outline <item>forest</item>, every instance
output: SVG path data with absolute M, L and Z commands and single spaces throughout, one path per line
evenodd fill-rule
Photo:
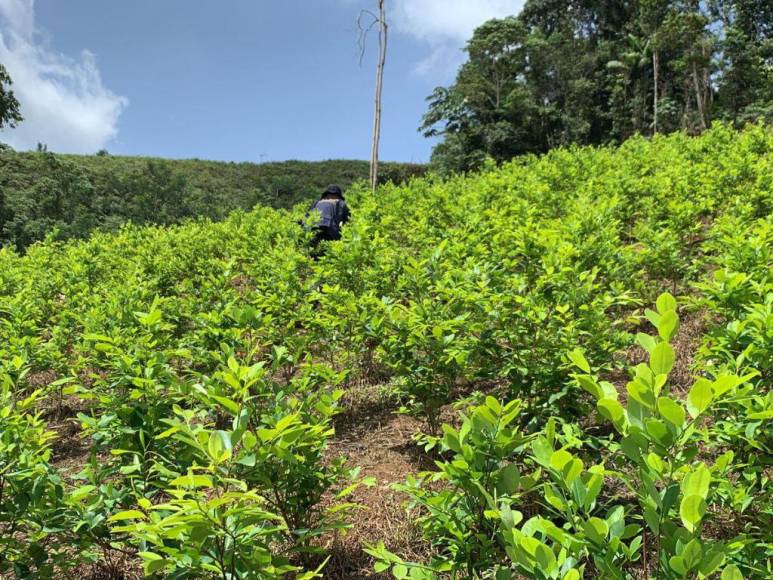
M 453 85 L 439 88 L 431 96 L 422 127 L 426 135 L 443 137 L 432 156 L 435 167 L 446 172 L 479 168 L 487 157 L 501 162 L 520 154 L 545 152 L 558 145 L 618 143 L 635 134 L 649 135 L 683 130 L 697 135 L 718 119 L 738 126 L 758 120 L 773 121 L 773 4 L 767 0 L 642 0 L 629 2 L 588 0 L 528 0 L 519 15 L 491 21 L 478 28 L 467 45 L 468 61 L 462 66 Z
M 248 210 L 259 204 L 288 209 L 299 203 L 307 204 L 334 181 L 345 187 L 368 177 L 368 162 L 337 160 L 317 162 L 292 161 L 260 163 L 228 163 L 200 160 L 172 160 L 114 156 L 103 152 L 90 156 L 64 155 L 46 151 L 26 152 L 0 150 L 0 246 L 8 245 L 22 251 L 31 244 L 49 237 L 55 240 L 85 237 L 95 230 L 116 231 L 125 223 L 166 225 L 200 217 L 220 220 L 237 209 Z M 415 164 L 383 163 L 380 180 L 400 183 L 425 172 L 425 167 Z

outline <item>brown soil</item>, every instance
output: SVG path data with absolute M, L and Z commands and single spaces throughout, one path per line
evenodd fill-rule
M 46 387 L 57 380 L 56 372 L 52 370 L 43 371 L 31 373 L 26 376 L 25 381 L 32 389 L 40 389 Z
M 394 415 L 394 406 L 380 397 L 378 387 L 362 386 L 350 392 L 347 410 L 336 420 L 336 436 L 329 450 L 332 457 L 344 455 L 351 465 L 361 466 L 361 477 L 376 477 L 377 483 L 372 487 L 360 487 L 350 499 L 363 507 L 353 518 L 354 527 L 346 534 L 331 538 L 325 548 L 331 557 L 325 569 L 325 578 L 334 579 L 387 578 L 391 576 L 376 574 L 373 570 L 373 559 L 363 551 L 363 547 L 383 540 L 387 548 L 410 560 L 421 561 L 426 560 L 427 550 L 405 507 L 406 496 L 392 489 L 392 484 L 405 482 L 407 475 L 431 468 L 431 464 L 413 441 L 412 436 L 423 428 L 421 421 L 402 415 Z
M 695 358 L 699 348 L 706 329 L 706 314 L 702 311 L 683 313 L 679 329 L 672 342 L 676 355 L 676 363 L 669 380 L 674 395 L 686 395 L 694 382 L 695 378 L 693 370 L 695 366 Z

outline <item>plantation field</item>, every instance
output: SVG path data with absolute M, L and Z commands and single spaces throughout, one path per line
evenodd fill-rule
M 167 227 L 131 225 L 81 241 L 34 244 L 23 257 L 6 248 L 0 255 L 0 576 L 25 578 L 368 578 L 771 578 L 771 418 L 773 414 L 773 133 L 760 126 L 737 132 L 718 124 L 701 137 L 633 138 L 617 148 L 559 150 L 446 180 L 431 177 L 348 195 L 354 219 L 317 262 L 307 254 L 308 235 L 295 223 L 305 209 L 236 212 L 222 222 L 198 221 Z

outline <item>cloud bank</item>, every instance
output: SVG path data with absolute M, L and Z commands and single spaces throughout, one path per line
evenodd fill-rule
M 94 55 L 85 50 L 75 59 L 51 50 L 43 41 L 35 25 L 34 0 L 0 0 L 0 61 L 7 69 L 13 81 L 13 90 L 20 103 L 24 120 L 17 128 L 0 131 L 0 140 L 17 149 L 34 149 L 39 142 L 46 144 L 51 150 L 76 153 L 92 153 L 104 147 L 116 136 L 118 120 L 129 100 L 113 93 L 103 85 Z
M 394 0 L 392 16 L 394 28 L 399 32 L 407 34 L 429 45 L 429 56 L 417 64 L 417 72 L 424 74 L 432 73 L 444 77 L 453 76 L 458 67 L 464 60 L 461 50 L 479 25 L 492 18 L 500 18 L 517 14 L 523 6 L 524 0 Z

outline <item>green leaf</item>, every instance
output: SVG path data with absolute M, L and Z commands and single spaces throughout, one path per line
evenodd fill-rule
M 660 319 L 660 315 L 656 312 L 649 309 L 645 309 L 645 315 L 652 325 L 656 328 L 659 326 Z
M 210 476 L 189 474 L 173 479 L 170 484 L 177 487 L 187 487 L 196 488 L 205 487 L 209 488 L 213 487 L 213 482 Z
M 232 447 L 230 434 L 221 430 L 211 432 L 207 447 L 208 454 L 216 462 L 222 461 L 230 456 L 232 451 Z
M 448 448 L 456 453 L 461 453 L 461 444 L 457 432 L 453 428 L 445 424 L 441 426 L 444 433 L 443 442 Z
M 582 351 L 578 349 L 575 349 L 568 354 L 570 359 L 574 364 L 576 366 L 586 373 L 590 373 L 591 369 L 589 364 Z
M 654 470 L 657 474 L 662 474 L 664 470 L 664 464 L 661 458 L 656 454 L 651 452 L 646 456 L 646 461 L 650 468 Z
M 247 431 L 244 435 L 242 440 L 244 447 L 248 450 L 252 450 L 257 444 L 257 437 L 251 431 Z
M 217 402 L 230 412 L 235 415 L 239 413 L 240 407 L 236 402 L 232 400 L 225 397 L 213 395 L 210 397 Z
M 79 501 L 83 499 L 96 489 L 96 486 L 92 485 L 85 485 L 79 487 L 72 491 L 70 495 L 70 500 L 75 501 Z
M 644 509 L 644 518 L 648 526 L 653 533 L 658 534 L 660 531 L 660 517 L 656 509 L 652 506 L 646 505 Z
M 556 560 L 555 555 L 551 549 L 543 543 L 539 543 L 536 548 L 535 553 L 535 558 L 542 570 L 551 574 L 552 574 L 556 565 Z
M 573 459 L 573 455 L 564 449 L 560 449 L 552 453 L 550 459 L 550 466 L 559 471 L 569 462 Z
M 579 458 L 574 458 L 566 463 L 562 471 L 565 483 L 569 486 L 573 483 L 575 479 L 580 476 L 583 470 L 583 463 Z
M 652 352 L 650 359 L 650 366 L 653 372 L 657 375 L 663 374 L 667 375 L 673 368 L 675 361 L 675 354 L 673 348 L 666 342 L 661 342 L 656 345 Z
M 735 455 L 733 451 L 728 451 L 717 458 L 713 467 L 712 470 L 721 472 L 727 469 L 730 464 L 734 458 Z
M 703 577 L 708 577 L 715 572 L 721 566 L 725 559 L 725 555 L 723 547 L 719 547 L 715 544 L 714 548 L 709 550 L 703 555 L 698 568 Z
M 561 496 L 556 493 L 552 486 L 545 487 L 544 497 L 547 502 L 556 509 L 561 512 L 562 512 L 566 509 L 566 505 L 564 501 Z
M 597 517 L 591 517 L 585 524 L 584 529 L 586 536 L 598 544 L 602 544 L 606 540 L 609 530 L 607 522 Z
M 512 495 L 517 491 L 520 485 L 520 473 L 516 463 L 511 463 L 503 468 L 500 473 L 502 485 L 505 493 Z
M 562 580 L 580 580 L 581 577 L 579 571 L 573 568 L 566 572 L 566 574 L 564 575 Z
M 117 513 L 109 517 L 108 521 L 114 522 L 117 521 L 121 521 L 133 519 L 146 519 L 146 515 L 144 513 L 137 510 L 125 510 Z
M 734 375 L 722 374 L 714 381 L 713 388 L 714 396 L 719 397 L 724 394 L 747 382 L 759 374 L 756 371 L 741 377 Z
M 593 395 L 598 399 L 603 398 L 602 390 L 598 383 L 590 376 L 582 376 L 575 377 L 581 387 L 588 392 Z
M 532 443 L 532 450 L 536 461 L 541 465 L 546 467 L 550 466 L 551 458 L 554 450 L 548 440 L 543 437 L 537 437 Z
M 650 419 L 646 421 L 645 426 L 647 434 L 659 444 L 664 447 L 668 447 L 672 439 L 671 435 L 668 430 L 665 423 L 658 419 Z
M 684 558 L 680 556 L 672 556 L 669 560 L 669 567 L 682 577 L 686 576 L 688 569 L 686 565 L 685 566 Z
M 687 397 L 687 407 L 690 414 L 693 418 L 697 417 L 711 404 L 714 395 L 711 382 L 703 378 L 699 378 L 693 385 Z
M 657 400 L 657 406 L 660 413 L 664 418 L 674 425 L 681 428 L 684 424 L 686 415 L 684 408 L 671 398 L 667 397 L 659 397 Z
M 723 571 L 721 575 L 721 580 L 744 580 L 744 577 L 739 568 L 734 564 L 729 564 Z
M 643 333 L 637 333 L 636 338 L 638 344 L 647 351 L 649 355 L 657 344 L 655 338 L 647 334 Z
M 682 482 L 682 489 L 685 496 L 691 495 L 695 495 L 705 499 L 707 498 L 712 478 L 710 470 L 702 462 L 695 469 L 686 475 Z
M 604 479 L 602 474 L 595 473 L 589 476 L 587 483 L 587 488 L 584 505 L 583 507 L 588 511 L 589 511 L 599 494 L 602 488 Z
M 152 552 L 138 552 L 138 555 L 141 556 L 144 561 L 144 568 L 146 575 L 152 575 L 161 570 L 166 566 L 166 560 L 161 556 Z
M 623 425 L 623 421 L 625 417 L 625 411 L 621 404 L 616 399 L 605 398 L 598 401 L 597 406 L 600 412 L 604 417 L 613 422 L 615 426 L 619 428 Z
M 681 554 L 684 559 L 684 563 L 688 570 L 694 569 L 700 563 L 703 551 L 700 540 L 697 538 L 693 538 L 684 548 Z
M 658 327 L 659 336 L 665 341 L 670 341 L 678 329 L 679 321 L 678 317 L 675 311 L 668 311 L 661 316 Z
M 656 404 L 655 395 L 651 388 L 638 379 L 635 379 L 627 384 L 626 389 L 631 398 L 632 398 L 647 408 L 653 410 Z
M 683 524 L 688 531 L 694 534 L 706 511 L 706 503 L 703 497 L 696 495 L 687 495 L 682 500 L 680 506 L 680 516 Z
M 662 293 L 658 298 L 656 302 L 656 307 L 659 313 L 662 315 L 670 311 L 675 311 L 677 308 L 677 302 L 675 298 L 669 293 Z

